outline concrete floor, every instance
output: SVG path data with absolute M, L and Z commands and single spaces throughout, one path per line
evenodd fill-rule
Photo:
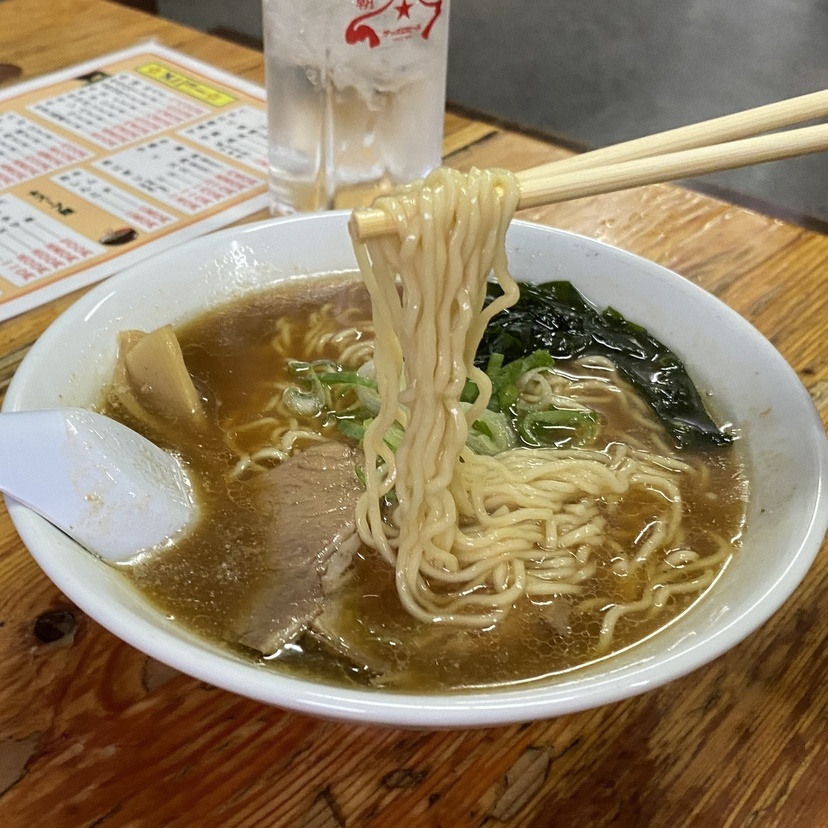
M 447 95 L 449 102 L 565 139 L 580 147 L 596 147 L 828 87 L 828 2 L 824 0 L 560 0 L 451 0 L 449 73 Z M 724 193 L 756 207 L 819 225 L 828 221 L 828 152 L 710 176 L 689 183 Z M 207 30 L 222 28 L 255 38 L 261 38 L 260 0 L 158 0 L 161 15 Z

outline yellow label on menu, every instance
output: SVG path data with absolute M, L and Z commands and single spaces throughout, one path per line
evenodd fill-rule
M 199 100 L 216 107 L 227 105 L 235 100 L 233 96 L 218 90 L 180 74 L 158 63 L 149 63 L 137 68 L 138 72 Z

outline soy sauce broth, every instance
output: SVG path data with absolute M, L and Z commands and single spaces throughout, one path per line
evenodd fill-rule
M 371 550 L 364 547 L 355 559 L 354 576 L 341 597 L 341 616 L 379 671 L 335 657 L 308 636 L 270 660 L 229 640 L 229 631 L 265 562 L 267 529 L 245 491 L 245 476 L 237 480 L 228 476 L 237 458 L 226 444 L 227 423 L 237 424 L 266 416 L 275 385 L 289 381 L 285 356 L 303 359 L 301 341 L 306 331 L 318 323 L 318 307 L 329 305 L 332 326 L 351 324 L 355 316 L 370 320 L 369 300 L 356 276 L 339 276 L 287 283 L 210 311 L 177 331 L 188 369 L 206 400 L 210 426 L 203 436 L 182 432 L 146 433 L 158 444 L 181 455 L 196 477 L 205 517 L 190 537 L 123 570 L 136 588 L 170 618 L 241 657 L 260 663 L 263 667 L 345 685 L 361 684 L 415 692 L 515 685 L 575 669 L 594 660 L 601 614 L 574 612 L 574 602 L 564 597 L 541 601 L 522 598 L 507 618 L 485 631 L 472 631 L 418 622 L 405 612 L 397 597 L 392 569 Z M 705 473 L 697 475 L 698 485 L 685 493 L 686 511 L 684 523 L 687 542 L 710 546 L 712 533 L 732 540 L 735 553 L 744 521 L 747 486 L 736 448 L 728 447 L 693 457 Z M 657 631 L 687 610 L 700 595 L 671 596 L 664 610 L 625 616 L 618 625 L 611 651 L 616 652 Z M 642 588 L 641 577 L 619 577 L 608 566 L 590 587 L 591 594 L 607 597 L 609 603 L 631 601 Z M 637 504 L 629 499 L 614 531 L 616 543 L 632 545 L 652 505 L 645 496 Z M 603 436 L 608 444 L 637 427 L 629 412 L 616 405 L 599 411 L 607 423 Z M 273 345 L 275 323 L 280 318 L 289 319 L 292 333 L 277 354 Z M 330 439 L 344 439 L 332 423 L 315 423 Z M 107 412 L 138 428 L 124 413 L 110 406 Z M 600 553 L 610 562 L 614 553 L 609 547 Z M 234 444 L 243 446 L 245 437 L 235 434 Z

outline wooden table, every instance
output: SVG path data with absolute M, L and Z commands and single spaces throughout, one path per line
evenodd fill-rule
M 181 675 L 122 643 L 66 601 L 30 559 L 3 509 L 0 531 L 0 826 L 83 826 L 406 826 L 706 826 L 828 826 L 828 561 L 824 554 L 785 607 L 757 633 L 706 668 L 638 698 L 559 719 L 478 731 L 401 731 L 326 722 L 264 706 Z M 798 373 L 825 418 L 828 414 L 828 370 L 824 347 L 828 316 L 828 237 L 673 186 L 659 186 L 528 211 L 522 216 L 601 239 L 663 264 L 718 295 L 768 336 Z M 0 0 L 0 63 L 17 64 L 25 79 L 152 37 L 251 79 L 262 81 L 262 55 L 102 0 Z M 566 154 L 561 148 L 483 123 L 447 117 L 446 160 L 453 165 L 528 167 Z M 0 325 L 0 380 L 4 386 L 30 344 L 75 295 Z

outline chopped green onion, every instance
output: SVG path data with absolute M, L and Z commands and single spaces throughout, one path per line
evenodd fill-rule
M 396 451 L 401 443 L 404 436 L 404 430 L 400 424 L 396 422 L 394 422 L 387 431 L 384 437 L 384 441 L 388 447 L 394 451 Z
M 593 441 L 598 433 L 600 422 L 597 414 L 593 411 L 557 409 L 553 408 L 542 411 L 528 411 L 518 416 L 517 427 L 521 438 L 528 446 L 539 447 L 583 446 Z
M 480 417 L 470 428 L 467 436 L 466 445 L 476 454 L 494 456 L 518 445 L 517 435 L 512 425 L 511 418 L 505 414 L 488 410 L 484 410 Z
M 359 421 L 351 419 L 340 419 L 337 424 L 338 428 L 342 434 L 358 443 L 362 444 L 367 429 L 374 420 L 370 419 Z M 392 451 L 396 451 L 400 444 L 404 435 L 404 431 L 402 427 L 399 423 L 395 422 L 389 428 L 384 437 L 384 441 Z
M 520 377 L 528 371 L 543 367 L 550 367 L 554 366 L 554 360 L 548 352 L 543 350 L 537 350 L 527 356 L 515 360 L 504 365 L 504 356 L 500 353 L 492 353 L 489 358 L 486 372 L 492 382 L 492 398 L 489 405 L 493 410 L 506 411 L 517 402 L 520 393 L 517 384 Z
M 361 444 L 365 434 L 366 426 L 364 422 L 359 422 L 352 419 L 339 419 L 337 422 L 337 427 L 342 434 L 352 440 Z
M 467 379 L 466 381 L 460 397 L 461 402 L 468 403 L 473 403 L 479 395 L 479 389 L 476 383 Z
M 325 385 L 329 385 L 344 384 L 363 387 L 375 390 L 377 389 L 377 384 L 375 380 L 360 376 L 358 373 L 350 371 L 341 371 L 337 372 L 329 372 L 321 373 L 317 375 L 320 382 Z
M 320 395 L 311 391 L 306 391 L 302 390 L 296 386 L 291 386 L 286 388 L 283 394 L 283 401 L 287 409 L 292 413 L 298 416 L 307 417 L 317 416 L 322 410 L 324 402 Z

